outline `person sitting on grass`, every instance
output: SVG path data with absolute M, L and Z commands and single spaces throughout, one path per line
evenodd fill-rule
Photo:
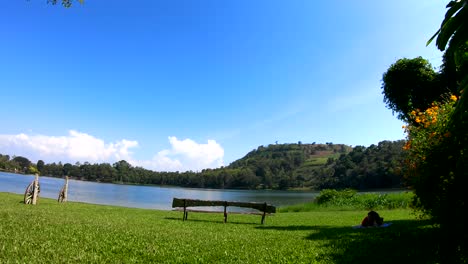
M 374 211 L 370 211 L 366 217 L 362 220 L 361 225 L 361 226 L 366 227 L 374 227 L 381 226 L 383 223 L 383 218 L 380 217 L 378 213 Z

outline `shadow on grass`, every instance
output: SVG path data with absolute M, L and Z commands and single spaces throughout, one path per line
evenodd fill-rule
M 304 238 L 308 240 L 318 240 L 323 242 L 324 246 L 324 250 L 319 253 L 318 258 L 335 263 L 427 263 L 455 263 L 449 258 L 441 258 L 439 254 L 440 250 L 443 246 L 440 241 L 440 234 L 438 229 L 431 226 L 428 221 L 420 220 L 401 220 L 397 221 L 392 221 L 392 225 L 386 228 L 376 228 L 354 229 L 350 227 L 316 226 L 307 226 L 303 225 L 295 226 L 267 226 L 255 227 L 259 229 L 286 231 L 312 231 Z
M 223 222 L 223 220 L 217 221 L 213 220 L 197 219 L 190 219 L 190 218 L 184 221 L 189 222 L 201 222 L 217 224 L 232 224 L 251 225 L 260 225 L 260 223 L 242 222 L 233 221 L 229 221 L 226 223 Z M 163 219 L 174 220 L 183 221 L 182 218 L 183 217 L 166 217 Z

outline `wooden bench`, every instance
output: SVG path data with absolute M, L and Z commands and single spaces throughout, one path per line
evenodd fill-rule
M 263 213 L 246 213 L 249 214 L 257 214 L 262 216 L 261 220 L 261 224 L 264 224 L 266 214 L 272 214 L 276 212 L 276 207 L 267 203 L 249 202 L 222 201 L 201 200 L 191 199 L 185 199 L 173 198 L 172 208 L 183 208 L 183 220 L 187 220 L 188 212 L 220 213 L 221 212 L 216 211 L 209 211 L 186 209 L 189 207 L 195 207 L 204 206 L 204 207 L 211 206 L 217 206 L 224 207 L 224 223 L 226 223 L 228 214 L 227 209 L 228 206 L 235 207 L 250 208 L 258 210 Z M 182 209 L 175 209 L 181 211 Z M 233 211 L 229 213 L 234 213 Z

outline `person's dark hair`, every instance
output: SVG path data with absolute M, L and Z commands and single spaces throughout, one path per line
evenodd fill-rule
M 377 225 L 382 225 L 383 223 L 383 218 L 380 217 L 378 213 L 374 211 L 370 211 L 368 214 L 369 217 L 374 220 Z

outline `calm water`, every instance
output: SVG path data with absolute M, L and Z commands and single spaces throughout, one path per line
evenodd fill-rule
M 210 200 L 245 201 L 252 202 L 266 202 L 278 206 L 290 205 L 310 201 L 319 193 L 315 192 L 268 191 L 236 190 L 191 189 L 187 188 L 144 186 L 109 184 L 73 180 L 69 180 L 69 187 L 68 200 L 96 204 L 115 205 L 129 207 L 170 210 L 173 197 L 184 198 Z M 20 194 L 24 194 L 25 189 L 34 179 L 34 175 L 22 175 L 0 172 L 0 192 L 7 192 Z M 40 196 L 50 198 L 57 199 L 59 192 L 64 184 L 64 179 L 45 177 L 41 176 L 39 179 L 41 189 Z

